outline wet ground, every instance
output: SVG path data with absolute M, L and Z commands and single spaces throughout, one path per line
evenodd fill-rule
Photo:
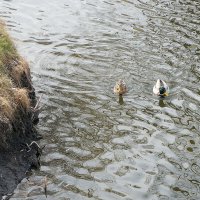
M 46 199 L 43 188 L 45 175 L 48 180 L 47 193 L 49 199 L 96 199 L 109 200 L 124 199 L 128 200 L 135 199 L 200 199 L 199 186 L 200 186 L 199 131 L 200 92 L 199 88 L 200 70 L 199 62 L 200 48 L 199 23 L 200 5 L 199 1 L 191 1 L 174 0 L 166 1 L 154 0 L 144 1 L 132 0 L 128 1 L 90 0 L 45 0 L 41 1 L 37 0 L 1 0 L 0 5 L 0 17 L 6 20 L 11 34 L 15 39 L 19 52 L 30 62 L 34 85 L 39 96 L 43 94 L 42 98 L 43 110 L 38 130 L 43 136 L 40 144 L 45 146 L 41 160 L 41 169 L 33 172 L 29 179 L 25 179 L 19 185 L 11 199 L 27 199 L 31 200 Z M 152 95 L 152 88 L 158 78 L 165 80 L 170 88 L 170 96 L 162 101 Z M 112 91 L 116 81 L 121 78 L 125 80 L 129 90 L 121 106 Z
M 13 149 L 8 151 L 2 152 L 1 151 L 0 162 L 0 199 L 4 200 L 9 198 L 13 193 L 14 189 L 15 189 L 22 179 L 29 175 L 30 171 L 33 169 L 38 169 L 39 165 L 37 155 L 36 157 L 37 151 L 37 149 L 33 148 L 29 152 L 25 146 L 20 149 Z

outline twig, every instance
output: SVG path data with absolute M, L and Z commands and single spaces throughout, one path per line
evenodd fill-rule
M 41 99 L 43 95 L 43 93 L 38 100 L 35 106 L 36 107 L 33 107 L 31 108 L 33 113 L 31 119 L 33 123 L 35 120 L 38 120 L 38 117 L 41 111 L 41 107 L 39 105 L 41 101 Z
M 40 97 L 39 98 L 39 99 L 36 104 L 34 108 L 32 109 L 37 110 L 39 109 L 39 104 L 41 101 L 41 99 L 43 95 L 42 93 Z
M 47 176 L 45 176 L 44 181 L 44 192 L 47 199 L 47 185 L 48 183 Z
M 30 145 L 29 146 L 26 142 L 26 144 L 29 149 L 27 152 L 29 152 L 31 150 L 31 146 L 34 144 L 36 144 L 36 145 L 40 151 L 41 149 L 37 142 L 36 141 L 32 141 Z

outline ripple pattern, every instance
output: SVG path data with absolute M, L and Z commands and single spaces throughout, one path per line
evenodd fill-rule
M 54 0 L 48 1 L 30 0 L 12 1 L 2 0 L 0 4 L 0 17 L 6 20 L 11 34 L 16 40 L 17 46 L 22 55 L 30 62 L 33 79 L 38 95 L 43 94 L 42 104 L 43 108 L 39 127 L 39 131 L 44 137 L 40 145 L 46 145 L 41 160 L 41 169 L 32 173 L 28 180 L 24 179 L 19 185 L 11 199 L 27 199 L 31 200 L 46 199 L 43 189 L 44 176 L 48 178 L 48 199 L 95 199 L 99 200 L 166 199 L 200 199 L 200 168 L 199 149 L 200 92 L 199 88 L 200 72 L 199 58 L 200 52 L 199 20 L 200 4 L 198 0 L 171 0 L 167 1 L 153 0 L 132 0 L 126 1 L 112 0 Z M 152 88 L 157 78 L 165 79 L 171 90 L 169 98 L 160 100 L 152 96 Z M 129 92 L 124 98 L 124 104 L 120 105 L 112 90 L 115 83 L 120 78 L 125 79 L 128 86 Z

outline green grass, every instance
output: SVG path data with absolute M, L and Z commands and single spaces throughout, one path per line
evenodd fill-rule
M 18 54 L 14 45 L 10 38 L 5 29 L 5 25 L 2 23 L 0 23 L 0 74 L 6 75 L 5 74 L 7 73 L 7 69 L 10 64 L 11 64 L 10 62 L 19 58 Z
M 0 56 L 1 58 L 5 57 L 3 58 L 8 57 L 6 56 L 13 58 L 11 57 L 16 57 L 17 53 L 15 47 L 14 47 L 12 42 L 9 37 L 4 30 L 4 28 L 1 32 L 0 37 Z

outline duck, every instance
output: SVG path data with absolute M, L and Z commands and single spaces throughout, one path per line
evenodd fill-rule
M 120 79 L 121 80 L 117 81 L 115 85 L 113 90 L 115 94 L 120 95 L 120 96 L 126 93 L 127 91 L 126 82 L 125 84 L 124 80 Z
M 153 89 L 153 93 L 158 96 L 163 97 L 165 97 L 169 95 L 169 88 L 165 81 L 164 81 L 160 79 L 158 79 L 156 83 L 156 85 L 154 85 Z

